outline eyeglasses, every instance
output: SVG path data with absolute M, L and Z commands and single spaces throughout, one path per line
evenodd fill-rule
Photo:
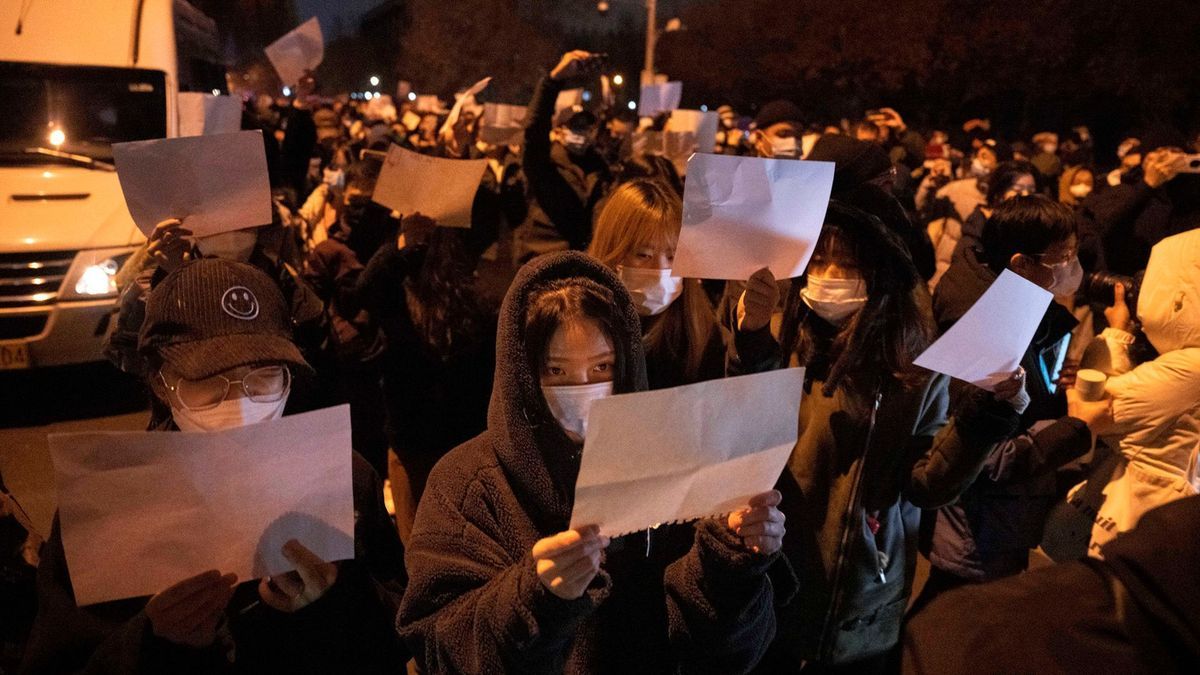
M 1068 264 L 1073 260 L 1078 257 L 1079 251 L 1078 245 L 1067 251 L 1065 255 L 1060 254 L 1055 260 L 1045 260 L 1044 258 L 1049 254 L 1045 253 L 1039 254 L 1034 254 L 1031 256 L 1041 264 L 1048 266 L 1056 266 Z
M 158 376 L 168 390 L 173 393 L 183 408 L 193 412 L 208 410 L 214 408 L 227 398 L 230 388 L 235 384 L 239 385 L 246 397 L 255 402 L 271 403 L 280 401 L 290 389 L 291 377 L 289 369 L 284 366 L 275 365 L 255 368 L 238 380 L 232 380 L 222 375 L 218 375 L 198 380 L 190 380 L 181 378 L 173 385 L 167 382 L 160 370 Z

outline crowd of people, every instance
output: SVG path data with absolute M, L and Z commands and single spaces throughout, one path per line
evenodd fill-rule
M 723 105 L 713 153 L 835 163 L 833 191 L 809 267 L 799 279 L 777 280 L 766 267 L 741 283 L 673 277 L 686 177 L 655 141 L 665 122 L 600 105 L 556 107 L 560 92 L 598 77 L 605 61 L 587 52 L 569 52 L 537 84 L 522 133 L 498 145 L 484 140 L 482 107 L 468 100 L 455 120 L 408 102 L 321 97 L 308 77 L 288 100 L 249 100 L 241 126 L 263 131 L 275 202 L 275 220 L 258 228 L 197 238 L 178 219 L 163 221 L 120 275 L 124 287 L 107 354 L 122 369 L 144 380 L 152 401 L 150 430 L 221 430 L 349 402 L 354 443 L 355 559 L 331 564 L 294 541 L 283 549 L 298 571 L 247 583 L 213 569 L 145 598 L 77 607 L 58 525 L 41 551 L 38 616 L 25 656 L 24 672 L 404 672 L 442 673 L 745 672 L 1064 672 L 1124 663 L 1133 672 L 1190 672 L 1200 661 L 1196 526 L 1200 517 L 1200 176 L 1190 164 L 1196 140 L 1161 126 L 1132 131 L 1114 157 L 1099 156 L 1087 128 L 1006 140 L 977 118 L 956 129 L 913 130 L 889 107 L 840 124 L 811 123 L 791 101 L 764 102 L 750 120 Z M 777 484 L 733 514 L 621 536 L 569 525 L 589 405 L 600 398 L 804 365 L 806 395 L 797 403 L 798 441 Z M 1016 371 L 989 391 L 914 366 L 914 359 L 961 318 L 1006 269 L 1055 295 Z M 384 155 L 392 144 L 439 157 L 487 159 L 468 228 L 443 227 L 420 213 L 397 214 L 371 200 Z M 232 287 L 251 289 L 261 309 L 250 322 L 186 304 Z M 1082 532 L 1061 564 L 1027 571 L 1055 516 Z M 1081 368 L 1108 374 L 1105 396 L 1093 401 L 1074 388 Z M 927 582 L 914 594 L 920 558 L 932 565 Z

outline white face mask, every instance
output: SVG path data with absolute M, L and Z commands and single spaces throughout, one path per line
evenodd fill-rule
M 257 231 L 252 229 L 243 229 L 211 235 L 197 239 L 196 243 L 202 254 L 206 257 L 213 257 L 242 262 L 248 262 L 257 241 Z
M 575 154 L 583 154 L 589 149 L 591 142 L 588 136 L 568 130 L 564 134 L 563 141 L 564 146 L 571 152 Z
M 1083 270 L 1078 257 L 1074 257 L 1070 260 L 1053 265 L 1044 265 L 1053 271 L 1053 283 L 1048 289 L 1055 297 L 1064 297 L 1073 296 L 1081 284 L 1083 276 Z
M 1076 199 L 1083 199 L 1092 193 L 1092 187 L 1085 184 L 1077 184 L 1070 186 L 1069 191 Z
M 256 402 L 246 397 L 222 400 L 215 408 L 199 411 L 192 411 L 172 406 L 172 418 L 181 431 L 216 431 L 240 427 L 281 418 L 289 394 L 285 392 L 284 396 L 277 402 Z
M 548 406 L 553 415 L 566 432 L 579 440 L 586 436 L 588 417 L 592 404 L 597 400 L 611 396 L 613 392 L 613 381 L 593 384 L 562 386 L 543 386 L 542 390 Z
M 681 295 L 683 288 L 683 278 L 671 276 L 671 269 L 646 269 L 617 265 L 618 275 L 629 292 L 641 316 L 654 316 L 664 311 Z
M 970 176 L 975 177 L 982 177 L 986 176 L 990 173 L 990 169 L 978 158 L 972 160 L 969 171 Z
M 795 136 L 787 137 L 781 137 L 776 136 L 768 138 L 772 149 L 772 157 L 780 159 L 794 159 L 798 157 L 798 148 Z
M 327 168 L 323 170 L 323 182 L 329 186 L 339 188 L 344 187 L 345 172 L 341 169 L 331 169 Z
M 809 275 L 807 285 L 801 291 L 802 300 L 819 316 L 826 321 L 835 325 L 839 324 L 859 310 L 865 305 L 867 298 L 865 281 L 861 278 L 839 279 L 817 277 Z

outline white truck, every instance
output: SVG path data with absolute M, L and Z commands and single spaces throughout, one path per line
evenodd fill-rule
M 181 91 L 225 91 L 226 84 L 215 23 L 183 0 L 3 0 L 0 4 L 0 96 L 6 113 L 0 125 L 0 370 L 39 368 L 102 360 L 102 347 L 117 295 L 116 276 L 122 265 L 144 240 L 127 211 L 112 161 L 112 143 L 176 136 L 176 94 Z

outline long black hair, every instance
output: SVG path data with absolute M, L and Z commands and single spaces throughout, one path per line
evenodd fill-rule
M 611 290 L 588 278 L 578 277 L 554 280 L 531 290 L 524 324 L 524 342 L 530 370 L 536 380 L 545 365 L 550 341 L 557 330 L 569 322 L 584 319 L 595 322 L 613 345 L 615 359 L 613 377 L 614 393 L 626 393 L 634 390 L 631 341 L 619 327 L 623 321 Z
M 465 239 L 466 230 L 447 227 L 434 227 L 428 238 L 419 270 L 405 282 L 405 292 L 411 320 L 426 346 L 443 360 L 449 359 L 462 347 L 476 344 L 488 327 L 487 314 L 479 299 L 478 291 L 475 287 L 474 264 L 467 250 Z
M 858 270 L 865 282 L 868 298 L 864 307 L 840 328 L 832 327 L 810 311 L 798 293 L 806 282 L 804 277 L 793 280 L 786 304 L 780 340 L 786 359 L 795 354 L 800 364 L 809 368 L 813 375 L 824 379 L 824 394 L 831 395 L 841 386 L 865 397 L 891 378 L 909 386 L 921 380 L 911 363 L 931 343 L 935 331 L 929 295 L 916 270 L 904 244 L 875 217 L 859 209 L 831 200 L 813 260 L 835 262 Z

